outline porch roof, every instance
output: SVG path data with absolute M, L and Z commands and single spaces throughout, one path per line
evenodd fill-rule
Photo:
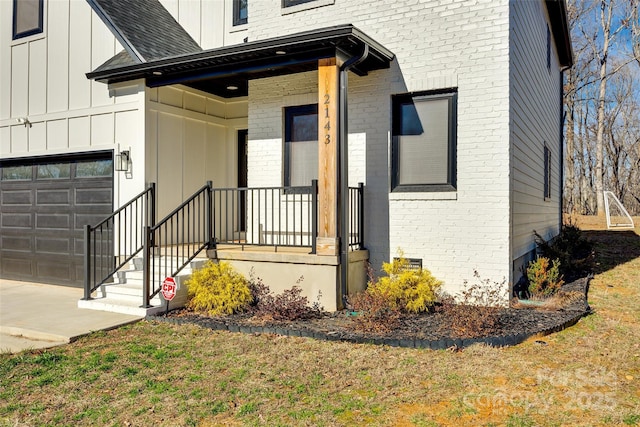
M 115 56 L 92 72 L 86 74 L 88 78 L 107 83 L 114 83 L 144 78 L 149 88 L 180 83 L 204 91 L 228 98 L 248 95 L 248 80 L 315 70 L 319 59 L 334 57 L 350 57 L 359 55 L 368 47 L 368 58 L 352 69 L 357 75 L 364 75 L 373 70 L 387 68 L 394 57 L 393 53 L 351 24 L 318 29 L 262 40 L 253 41 L 240 44 L 148 61 L 143 63 L 131 63 L 122 60 L 122 53 Z

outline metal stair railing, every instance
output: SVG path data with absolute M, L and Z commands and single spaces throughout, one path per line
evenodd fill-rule
M 317 234 L 317 198 L 318 187 L 317 180 L 312 180 L 311 186 L 285 187 L 223 188 L 213 188 L 213 233 L 217 244 L 243 246 L 302 247 L 309 247 L 311 252 L 315 254 Z
M 163 280 L 167 277 L 174 277 L 192 261 L 203 249 L 208 248 L 213 244 L 212 225 L 212 182 L 208 181 L 206 185 L 201 188 L 163 219 L 152 226 L 145 226 L 143 249 L 143 308 L 149 308 L 151 299 L 160 292 Z
M 364 183 L 359 183 L 357 187 L 349 187 L 349 203 L 350 207 L 349 211 L 350 215 L 348 220 L 349 222 L 349 233 L 348 240 L 349 248 L 353 250 L 364 249 Z
M 143 249 L 144 238 L 143 227 L 155 225 L 156 188 L 155 183 L 151 183 L 148 188 L 136 196 L 109 216 L 94 226 L 85 224 L 84 231 L 84 300 L 91 300 L 91 294 L 102 285 L 112 279 L 114 274 L 126 264 Z

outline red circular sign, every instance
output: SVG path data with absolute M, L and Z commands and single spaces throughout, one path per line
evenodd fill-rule
M 163 296 L 165 300 L 170 301 L 175 297 L 177 289 L 177 286 L 174 279 L 171 277 L 167 277 L 163 282 L 161 291 Z

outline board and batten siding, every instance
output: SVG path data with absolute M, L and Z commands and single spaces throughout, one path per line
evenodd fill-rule
M 511 26 L 510 37 L 510 116 L 512 179 L 512 254 L 514 275 L 519 276 L 521 265 L 530 260 L 535 249 L 534 230 L 546 238 L 554 236 L 559 232 L 561 221 L 560 212 L 562 200 L 560 181 L 561 154 L 560 125 L 561 116 L 560 93 L 562 83 L 558 58 L 552 37 L 550 68 L 547 67 L 547 39 L 548 17 L 543 1 L 510 1 Z M 551 152 L 551 199 L 544 200 L 544 149 L 545 143 Z
M 233 0 L 160 0 L 161 4 L 167 9 L 176 20 L 203 49 L 209 49 L 242 43 L 247 34 L 248 25 L 233 26 L 233 19 L 232 14 Z M 251 21 L 252 6 L 254 2 L 249 1 L 249 16 Z
M 144 86 L 139 82 L 131 82 L 124 86 L 109 89 L 107 85 L 87 79 L 85 74 L 99 66 L 122 49 L 114 37 L 85 1 L 73 0 L 44 1 L 44 32 L 12 41 L 13 1 L 0 1 L 0 159 L 27 158 L 48 155 L 62 155 L 85 152 L 124 149 L 130 149 L 138 172 L 143 172 L 144 164 L 136 160 L 143 158 Z M 123 174 L 114 174 L 115 205 L 135 194 L 144 187 L 144 173 L 125 183 Z M 18 118 L 27 118 L 32 125 L 28 126 L 17 123 Z
M 237 174 L 237 130 L 247 129 L 247 102 L 245 98 L 226 100 L 210 94 L 179 85 L 147 89 L 146 114 L 146 181 L 157 183 L 158 199 L 158 218 L 162 218 L 202 186 L 210 179 L 217 188 L 235 187 Z

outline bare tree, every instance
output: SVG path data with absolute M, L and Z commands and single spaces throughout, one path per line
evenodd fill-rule
M 620 32 L 626 27 L 623 23 L 614 30 L 612 28 L 612 20 L 615 4 L 615 0 L 600 0 L 600 23 L 603 36 L 602 46 L 594 52 L 600 63 L 597 118 L 596 153 L 595 184 L 597 207 L 597 215 L 604 215 L 603 179 L 604 177 L 604 142 L 605 120 L 605 112 L 606 90 L 607 82 L 610 76 L 607 71 L 610 46 L 613 41 Z
M 633 53 L 639 66 L 640 64 L 640 14 L 639 16 L 640 0 L 630 0 L 630 22 L 632 38 L 632 45 Z
M 634 75 L 629 73 L 629 64 L 638 60 L 637 36 L 640 25 L 637 19 L 639 0 L 568 0 L 568 10 L 575 55 L 574 66 L 566 73 L 565 88 L 565 135 L 566 139 L 565 210 L 591 214 L 604 214 L 603 190 L 611 188 L 623 198 L 636 193 L 633 179 L 637 178 L 634 167 L 637 156 L 632 155 L 636 149 L 634 133 L 637 129 L 633 121 L 637 118 L 640 90 L 634 82 Z

